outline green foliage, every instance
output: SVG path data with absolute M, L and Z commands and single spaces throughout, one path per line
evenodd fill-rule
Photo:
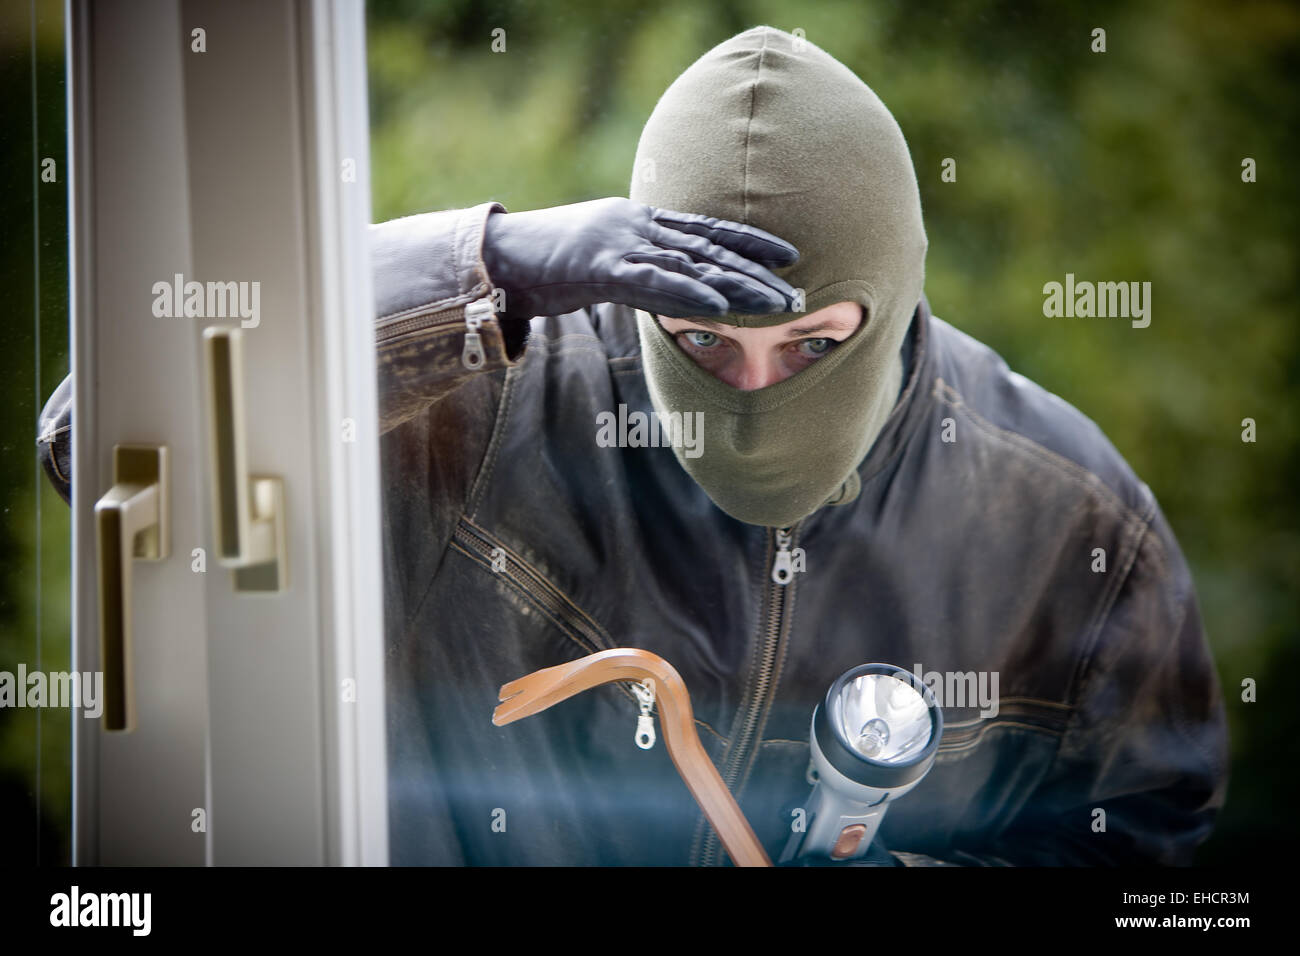
M 10 5 L 0 11 L 0 85 L 11 94 L 0 100 L 5 110 L 0 127 L 0 200 L 6 225 L 4 256 L 0 256 L 0 286 L 5 292 L 5 346 L 0 355 L 0 400 L 6 410 L 0 423 L 0 671 L 14 672 L 21 661 L 30 670 L 69 670 L 71 646 L 70 519 L 67 507 L 50 487 L 35 458 L 36 421 L 43 403 L 69 370 L 66 157 L 66 97 L 62 40 L 63 5 L 53 0 L 38 0 L 36 4 Z M 0 864 L 69 863 L 71 829 L 71 746 L 69 709 L 1 709 L 0 717 Z M 56 160 L 58 182 L 41 182 L 33 167 L 33 157 Z M 37 14 L 35 58 L 33 62 L 31 11 Z

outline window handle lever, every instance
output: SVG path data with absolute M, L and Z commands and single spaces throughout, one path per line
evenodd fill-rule
M 235 590 L 248 593 L 276 593 L 287 588 L 287 552 L 283 479 L 277 476 L 251 475 L 247 472 L 243 371 L 243 333 L 239 327 L 214 326 L 204 330 L 204 352 L 208 383 L 208 428 L 213 497 L 213 523 L 218 561 L 234 570 Z
M 104 677 L 104 728 L 109 731 L 132 731 L 136 725 L 133 678 L 132 567 L 135 560 L 161 561 L 170 554 L 168 451 L 166 446 L 118 445 L 114 447 L 112 487 L 95 504 L 95 515 L 98 568 L 100 664 Z

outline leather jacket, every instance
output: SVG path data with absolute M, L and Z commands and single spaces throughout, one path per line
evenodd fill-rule
M 487 204 L 374 226 L 386 550 L 392 859 L 395 863 L 718 864 L 726 857 L 660 745 L 646 752 L 634 744 L 638 703 L 624 685 L 606 685 L 502 729 L 489 723 L 501 683 L 612 646 L 640 646 L 671 661 L 689 688 L 701 741 L 774 860 L 807 793 L 812 708 L 842 671 L 875 660 L 922 672 L 998 674 L 997 716 L 970 699 L 944 700 L 945 730 L 928 777 L 890 808 L 879 839 L 902 862 L 1019 864 L 1186 863 L 1209 832 L 1226 790 L 1226 719 L 1187 564 L 1154 498 L 1095 425 L 1068 404 L 1007 368 L 994 352 L 932 315 L 922 299 L 909 330 L 905 384 L 891 418 L 859 469 L 863 491 L 850 505 L 823 508 L 788 530 L 743 525 L 714 506 L 665 447 L 598 447 L 598 414 L 650 410 L 631 307 L 609 304 L 533 320 L 525 348 L 505 340 L 484 299 L 493 291 L 480 254 Z M 468 369 L 466 309 L 477 321 L 485 362 Z M 804 559 L 788 585 L 772 579 L 782 546 Z
M 943 699 L 944 730 L 934 767 L 886 816 L 877 840 L 903 864 L 1186 864 L 1209 832 L 1226 792 L 1227 723 L 1187 564 L 1154 498 L 1097 427 L 1067 403 L 1010 370 L 995 353 L 918 306 L 906 341 L 904 386 L 892 415 L 859 469 L 863 490 L 849 505 L 825 507 L 787 530 L 744 525 L 716 508 L 665 447 L 599 447 L 598 414 L 650 410 L 631 307 L 609 304 L 517 325 L 494 318 L 481 250 L 484 221 L 496 202 L 372 226 L 382 454 L 391 854 L 393 864 L 722 864 L 727 857 L 660 744 L 644 751 L 633 742 L 640 710 L 628 684 L 604 685 L 505 728 L 490 723 L 501 685 L 530 672 L 615 646 L 638 646 L 667 658 L 685 679 L 702 743 L 774 861 L 808 792 L 810 716 L 832 681 L 857 664 L 880 661 L 927 673 L 998 675 L 996 716 L 974 699 Z M 773 563 L 800 557 L 789 584 L 774 581 Z M 57 465 L 57 439 L 45 459 Z

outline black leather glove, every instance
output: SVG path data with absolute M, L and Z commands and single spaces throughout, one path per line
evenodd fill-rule
M 505 317 L 514 318 L 561 314 L 600 302 L 620 303 L 670 317 L 703 317 L 735 312 L 762 314 L 788 311 L 794 303 L 794 289 L 767 269 L 795 264 L 799 254 L 792 245 L 758 228 L 715 218 L 660 209 L 616 197 L 550 208 L 514 213 L 493 213 L 487 218 L 483 248 L 484 263 L 494 285 L 505 290 Z

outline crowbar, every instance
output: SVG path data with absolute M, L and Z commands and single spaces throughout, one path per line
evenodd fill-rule
M 542 711 L 587 689 L 617 681 L 653 681 L 659 704 L 660 720 L 668 752 L 684 783 L 719 836 L 726 851 L 738 866 L 772 866 L 770 860 L 735 800 L 700 743 L 686 686 L 674 667 L 656 654 L 636 648 L 615 648 L 531 673 L 500 687 L 499 704 L 493 713 L 493 723 L 499 727 Z

